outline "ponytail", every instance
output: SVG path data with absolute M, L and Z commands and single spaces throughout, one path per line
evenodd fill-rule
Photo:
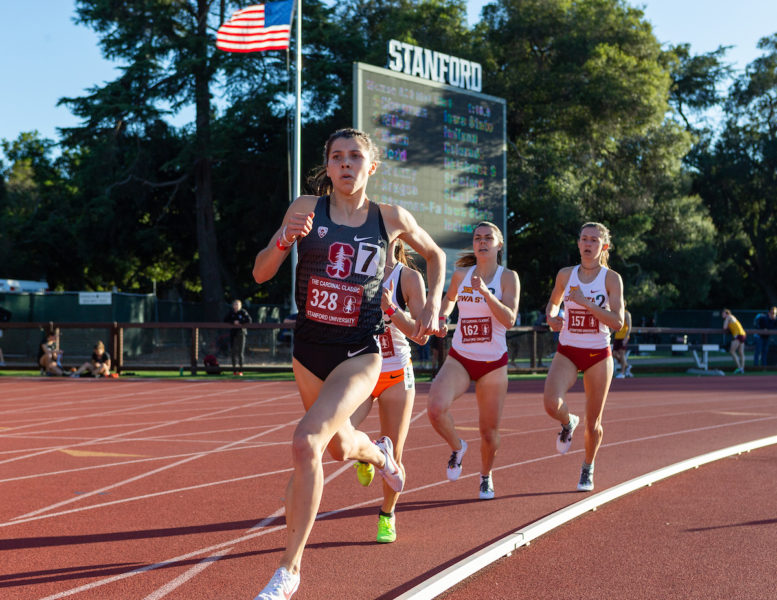
M 394 257 L 395 261 L 415 270 L 419 270 L 413 258 L 409 254 L 402 240 L 396 239 L 394 243 Z

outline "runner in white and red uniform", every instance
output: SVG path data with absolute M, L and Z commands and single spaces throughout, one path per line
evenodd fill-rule
M 606 288 L 607 266 L 600 266 L 593 281 L 588 282 L 580 281 L 580 265 L 573 267 L 564 290 L 564 325 L 559 334 L 558 351 L 572 360 L 580 371 L 585 371 L 590 366 L 610 355 L 610 329 L 583 305 L 578 304 L 571 299 L 570 295 L 573 288 L 578 288 L 583 296 L 605 310 L 610 310 L 609 296 Z M 599 350 L 596 354 L 580 350 Z
M 611 238 L 608 229 L 600 223 L 586 223 L 581 228 L 578 243 L 581 259 L 580 265 L 562 268 L 557 275 L 555 285 L 546 308 L 547 322 L 552 331 L 560 331 L 558 348 L 549 369 L 544 391 L 544 406 L 547 413 L 563 425 L 555 443 L 559 452 L 565 454 L 571 445 L 573 433 L 580 420 L 578 416 L 570 413 L 564 397 L 577 379 L 578 372 L 582 371 L 586 397 L 585 434 L 585 456 L 577 489 L 581 491 L 593 490 L 594 461 L 603 436 L 602 415 L 614 369 L 610 347 L 610 329 L 617 331 L 622 327 L 624 319 L 624 305 L 621 277 L 606 266 Z M 562 301 L 564 305 L 564 317 L 558 315 Z
M 379 407 L 381 435 L 387 436 L 394 441 L 395 460 L 401 465 L 402 454 L 410 423 L 415 396 L 415 386 L 409 339 L 415 332 L 415 317 L 420 314 L 426 299 L 425 287 L 421 274 L 413 268 L 405 253 L 404 245 L 397 239 L 388 252 L 381 304 L 387 325 L 386 330 L 379 338 L 383 361 L 380 377 L 368 400 L 352 416 L 351 421 L 356 428 L 362 423 L 376 401 Z M 378 517 L 377 542 L 388 543 L 396 540 L 396 524 L 395 509 L 400 494 L 384 483 L 383 488 L 383 501 Z M 367 463 L 356 462 L 357 474 L 361 485 L 369 485 L 375 469 Z M 427 341 L 425 337 L 413 340 L 422 345 Z
M 453 337 L 449 355 L 453 355 L 464 366 L 473 381 L 477 381 L 483 375 L 507 363 L 506 326 L 495 318 L 492 311 L 479 292 L 473 287 L 472 278 L 475 273 L 476 266 L 472 266 L 465 273 L 458 287 L 456 295 L 459 318 Z M 502 275 L 505 270 L 500 264 L 496 270 L 492 279 L 485 285 L 497 300 L 502 301 Z
M 418 317 L 415 333 L 420 336 L 436 330 L 445 261 L 444 254 L 408 211 L 393 205 L 375 205 L 366 196 L 367 181 L 378 167 L 378 149 L 366 133 L 352 129 L 342 129 L 329 136 L 324 149 L 324 164 L 311 183 L 319 196 L 300 196 L 290 206 L 274 238 L 256 257 L 252 276 L 260 284 L 274 277 L 294 243 L 299 243 L 296 298 L 298 313 L 293 364 L 295 378 L 306 412 L 296 427 L 292 442 L 293 474 L 286 493 L 287 546 L 274 575 L 256 599 L 261 600 L 287 600 L 298 590 L 301 557 L 320 504 L 324 480 L 322 458 L 325 448 L 337 460 L 359 460 L 373 464 L 395 491 L 403 489 L 404 472 L 395 461 L 392 441 L 384 436 L 374 443 L 363 433 L 355 430 L 348 419 L 375 386 L 382 362 L 374 336 L 382 332 L 381 289 L 386 248 L 396 237 L 405 241 L 426 260 L 431 294 Z
M 459 268 L 454 272 L 441 308 L 441 319 L 445 320 L 452 310 L 454 303 L 458 306 L 459 317 L 451 348 L 430 389 L 428 403 L 428 414 L 434 428 L 450 446 L 452 451 L 446 471 L 449 480 L 457 480 L 461 473 L 463 457 L 467 450 L 467 442 L 458 436 L 450 410 L 453 402 L 467 392 L 471 382 L 475 380 L 475 389 L 479 412 L 479 426 L 481 442 L 481 476 L 479 484 L 479 498 L 490 499 L 494 497 L 492 469 L 500 442 L 499 431 L 502 409 L 507 389 L 507 361 L 506 330 L 515 324 L 518 313 L 520 285 L 517 273 L 501 266 L 504 241 L 500 229 L 491 222 L 480 222 L 475 228 L 473 234 L 473 252 L 464 255 L 455 263 Z

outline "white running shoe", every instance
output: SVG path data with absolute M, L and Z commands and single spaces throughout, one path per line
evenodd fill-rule
M 625 378 L 626 376 L 623 372 L 619 373 L 614 377 L 619 379 L 621 378 Z
M 579 491 L 591 491 L 594 489 L 593 476 L 593 469 L 588 469 L 584 467 L 581 470 L 580 479 L 576 489 Z
M 284 567 L 280 567 L 276 571 L 270 581 L 254 600 L 290 600 L 293 594 L 297 591 L 300 581 L 300 574 L 294 575 Z
M 384 455 L 385 463 L 384 468 L 378 471 L 392 490 L 398 493 L 402 491 L 404 484 L 404 475 L 394 457 L 393 444 L 389 437 L 384 436 L 375 441 L 375 443 Z
M 450 481 L 454 481 L 458 479 L 462 471 L 462 459 L 467 450 L 467 443 L 463 440 L 460 439 L 462 449 L 453 451 L 449 459 L 447 466 L 447 477 Z
M 569 429 L 563 427 L 557 438 L 556 446 L 559 453 L 564 454 L 568 451 L 571 445 L 574 430 L 579 425 L 579 417 L 570 413 L 569 416 Z
M 481 475 L 481 479 L 479 493 L 479 498 L 482 500 L 494 499 L 495 494 L 492 477 L 490 474 L 486 476 Z

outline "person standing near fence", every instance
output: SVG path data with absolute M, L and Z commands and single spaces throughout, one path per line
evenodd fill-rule
M 753 367 L 766 366 L 766 350 L 764 341 L 764 337 L 769 337 L 757 333 L 753 334 L 754 342 Z M 754 328 L 760 330 L 765 329 L 767 317 L 766 313 L 757 313 L 753 323 Z
M 770 334 L 754 334 L 755 342 L 754 366 L 770 366 L 776 364 L 775 357 L 777 357 L 777 345 L 775 345 L 775 338 Z M 768 330 L 777 330 L 777 306 L 772 306 L 767 313 L 759 313 L 754 322 L 755 329 Z M 771 353 L 776 356 L 770 356 L 770 341 L 772 346 Z
M 243 370 L 247 332 L 247 329 L 242 327 L 234 327 L 230 331 L 231 358 L 233 369 L 233 374 L 239 376 L 243 376 Z M 246 309 L 242 307 L 242 300 L 236 299 L 232 302 L 231 309 L 224 318 L 224 322 L 238 326 L 253 322 L 251 316 Z
M 602 416 L 614 370 L 610 346 L 610 329 L 619 331 L 624 323 L 623 287 L 621 277 L 608 267 L 610 232 L 603 224 L 588 222 L 581 227 L 577 244 L 581 258 L 580 265 L 563 268 L 559 271 L 546 308 L 547 322 L 552 331 L 559 331 L 559 343 L 545 382 L 544 406 L 547 413 L 563 425 L 556 442 L 557 450 L 563 455 L 569 450 L 574 432 L 581 419 L 570 412 L 565 399 L 566 394 L 578 379 L 578 372 L 582 370 L 586 401 L 585 408 L 585 455 L 577 488 L 580 492 L 593 490 L 594 462 L 603 437 Z M 563 301 L 565 311 L 564 317 L 559 317 L 559 308 Z
M 385 436 L 374 442 L 352 426 L 349 418 L 375 387 L 382 364 L 376 336 L 384 331 L 381 298 L 387 248 L 397 237 L 408 243 L 426 260 L 429 294 L 416 324 L 415 338 L 436 331 L 445 267 L 445 255 L 409 212 L 399 206 L 376 204 L 365 195 L 368 181 L 379 165 L 379 151 L 366 133 L 350 128 L 335 131 L 324 145 L 324 163 L 310 182 L 318 196 L 301 196 L 293 201 L 272 241 L 257 255 L 252 275 L 258 284 L 272 279 L 296 242 L 298 250 L 296 277 L 296 302 L 298 311 L 293 350 L 293 373 L 306 411 L 296 427 L 292 441 L 293 472 L 286 491 L 286 516 L 287 544 L 278 569 L 256 600 L 288 600 L 299 587 L 302 554 L 320 504 L 324 481 L 322 458 L 325 448 L 335 460 L 358 460 L 372 464 L 396 493 L 401 491 L 405 482 L 402 468 L 395 461 L 392 440 Z
M 720 316 L 724 319 L 723 326 L 723 330 L 729 332 L 732 337 L 729 348 L 729 353 L 732 357 L 736 365 L 735 374 L 744 374 L 745 360 L 744 352 L 746 341 L 746 333 L 744 328 L 736 317 L 732 313 L 729 309 L 723 309 Z
M 772 306 L 769 311 L 766 319 L 765 326 L 767 330 L 775 331 L 775 335 L 770 334 L 766 336 L 763 336 L 763 345 L 764 365 L 772 366 L 777 364 L 777 306 Z
M 403 242 L 398 239 L 390 246 L 387 258 L 381 303 L 387 330 L 379 338 L 382 355 L 382 366 L 378 382 L 370 396 L 351 417 L 352 424 L 358 428 L 377 401 L 379 409 L 381 434 L 394 441 L 394 458 L 402 466 L 402 455 L 409 428 L 415 396 L 415 385 L 410 343 L 408 338 L 414 335 L 416 328 L 416 319 L 420 314 L 426 299 L 425 285 L 422 277 L 406 254 Z M 396 524 L 395 509 L 400 494 L 383 481 L 383 501 L 378 517 L 378 529 L 376 539 L 379 543 L 390 543 L 396 540 Z M 368 463 L 356 462 L 358 481 L 365 486 L 370 484 L 374 475 L 374 467 Z M 427 338 L 413 340 L 422 345 L 427 342 Z
M 501 231 L 495 224 L 483 221 L 477 224 L 473 233 L 473 250 L 462 255 L 456 263 L 457 268 L 453 275 L 441 308 L 440 319 L 444 324 L 455 303 L 458 307 L 459 319 L 447 357 L 431 386 L 428 399 L 428 415 L 433 427 L 448 444 L 452 451 L 446 469 L 448 479 L 455 482 L 462 472 L 462 461 L 467 449 L 467 442 L 459 437 L 451 412 L 452 403 L 468 391 L 471 381 L 475 381 L 475 391 L 479 414 L 479 423 L 481 464 L 479 490 L 479 499 L 492 499 L 495 495 L 492 471 L 500 441 L 499 426 L 508 383 L 507 374 L 508 354 L 505 332 L 515 323 L 518 312 L 520 285 L 517 273 L 501 266 L 504 241 Z M 445 336 L 448 330 L 445 326 L 438 335 Z
M 12 318 L 12 313 L 6 309 L 0 306 L 0 322 L 8 321 Z M 3 353 L 0 347 L 0 367 L 5 366 L 5 362 Z M 3 336 L 3 332 L 0 328 L 0 338 L 4 337 Z

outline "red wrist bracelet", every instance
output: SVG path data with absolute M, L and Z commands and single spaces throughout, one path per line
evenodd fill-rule
M 390 306 L 385 312 L 386 316 L 390 317 L 389 318 L 396 312 L 396 308 L 392 306 Z
M 285 246 L 281 241 L 281 237 L 278 237 L 276 241 L 276 246 L 279 250 L 284 251 L 288 250 L 289 246 Z

